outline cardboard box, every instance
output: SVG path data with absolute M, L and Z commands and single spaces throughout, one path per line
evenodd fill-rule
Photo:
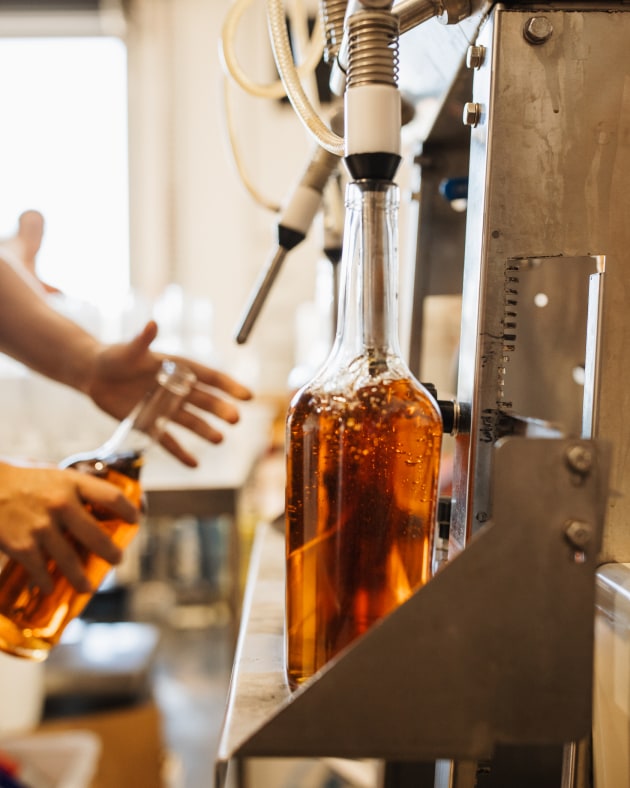
M 150 701 L 126 708 L 74 717 L 66 717 L 43 722 L 37 730 L 43 732 L 89 730 L 99 736 L 101 748 L 96 774 L 89 788 L 160 788 L 163 784 L 163 769 L 166 757 L 160 712 L 155 703 Z

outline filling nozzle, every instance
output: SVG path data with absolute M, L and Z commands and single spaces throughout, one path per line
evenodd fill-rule
M 372 179 L 392 181 L 400 161 L 401 129 L 401 98 L 398 89 L 398 21 L 391 11 L 391 3 L 384 0 L 364 0 L 363 8 L 347 17 L 348 62 L 346 90 L 344 95 L 345 143 L 344 160 L 351 175 L 355 180 Z
M 289 250 L 279 245 L 255 284 L 247 306 L 236 333 L 236 340 L 239 345 L 246 342 L 263 306 L 285 258 Z
M 258 278 L 236 334 L 237 343 L 242 344 L 246 341 L 263 306 L 274 282 L 288 253 L 303 241 L 320 206 L 324 189 L 331 175 L 338 165 L 339 157 L 318 146 L 311 160 L 282 212 L 277 226 L 278 244 L 266 267 Z

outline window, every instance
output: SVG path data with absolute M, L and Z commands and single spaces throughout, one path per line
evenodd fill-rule
M 45 236 L 37 262 L 40 276 L 70 296 L 103 307 L 127 293 L 129 282 L 129 237 L 128 204 L 126 48 L 118 37 L 58 37 L 0 38 L 0 202 L 0 237 L 14 233 L 20 212 L 31 208 L 40 211 L 45 217 Z

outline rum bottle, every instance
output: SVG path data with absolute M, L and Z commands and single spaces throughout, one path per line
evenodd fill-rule
M 196 378 L 191 371 L 171 361 L 164 361 L 157 376 L 156 385 L 119 425 L 110 439 L 96 450 L 72 456 L 62 461 L 60 467 L 71 468 L 100 477 L 120 487 L 127 498 L 142 511 L 143 499 L 140 477 L 147 449 L 160 437 L 169 419 L 192 388 Z M 55 586 L 51 593 L 44 593 L 33 584 L 23 566 L 13 559 L 9 559 L 0 570 L 0 651 L 37 661 L 44 660 L 52 647 L 58 643 L 67 624 L 83 611 L 93 594 L 77 592 L 51 559 L 47 565 Z M 139 527 L 138 523 L 130 524 L 89 506 L 90 510 L 117 546 L 124 549 L 130 544 Z M 80 553 L 91 587 L 96 589 L 112 568 L 107 561 L 91 553 L 83 546 L 75 542 L 74 547 Z
M 331 353 L 316 376 L 296 393 L 290 404 L 286 425 L 286 607 L 287 679 L 294 689 L 430 579 L 438 492 L 438 478 L 443 426 L 437 403 L 411 373 L 399 350 L 396 300 L 398 187 L 389 181 L 361 180 L 347 184 L 338 328 Z

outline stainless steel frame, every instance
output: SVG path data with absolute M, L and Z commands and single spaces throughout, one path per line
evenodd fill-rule
M 574 365 L 582 358 L 590 374 L 584 383 L 591 412 L 585 419 L 594 436 L 610 440 L 614 449 L 610 501 L 601 559 L 623 561 L 630 557 L 630 498 L 620 495 L 630 478 L 627 444 L 630 389 L 624 363 L 630 342 L 625 295 L 630 285 L 630 60 L 627 56 L 630 22 L 627 4 L 559 3 L 496 4 L 475 43 L 484 48 L 482 63 L 475 72 L 472 102 L 480 117 L 472 131 L 458 400 L 472 403 L 472 440 L 458 439 L 453 536 L 463 546 L 466 530 L 474 532 L 493 514 L 488 482 L 493 442 L 502 435 L 501 416 L 516 407 L 509 393 L 518 390 L 518 414 L 538 417 L 540 401 L 566 403 L 567 412 L 575 413 L 577 391 L 572 380 L 558 369 L 560 358 L 569 354 Z M 555 274 L 545 285 L 550 304 L 559 303 L 558 317 L 531 348 L 531 330 L 544 312 L 527 295 L 526 269 L 538 261 Z M 601 299 L 590 305 L 590 328 L 583 293 L 589 269 L 600 278 Z M 526 36 L 528 24 L 544 18 L 547 38 L 537 42 Z M 570 434 L 576 434 L 574 417 L 561 418 L 562 404 L 550 414 Z M 523 380 L 514 361 L 528 352 L 529 381 Z M 587 333 L 597 334 L 598 353 L 590 342 L 587 359 Z M 582 314 L 574 312 L 578 290 Z
M 630 374 L 625 363 L 630 341 L 630 313 L 625 303 L 630 286 L 630 8 L 627 2 L 523 2 L 472 3 L 474 16 L 455 26 L 419 27 L 420 61 L 436 72 L 443 101 L 418 159 L 425 179 L 419 211 L 418 275 L 415 288 L 412 354 L 419 353 L 423 297 L 454 285 L 431 269 L 449 225 L 433 204 L 439 179 L 466 164 L 468 177 L 458 401 L 471 407 L 471 430 L 456 439 L 450 562 L 429 584 L 293 695 L 288 691 L 282 675 L 282 556 L 271 559 L 275 577 L 251 581 L 217 772 L 220 785 L 229 760 L 253 756 L 339 756 L 436 765 L 427 782 L 404 783 L 441 788 L 520 786 L 518 774 L 503 782 L 484 782 L 477 763 L 494 757 L 503 746 L 564 749 L 560 788 L 586 786 L 588 740 L 590 736 L 595 572 L 600 562 L 630 561 L 630 497 L 624 491 L 630 481 Z M 469 152 L 462 149 L 460 129 L 451 135 L 454 103 L 459 102 L 471 131 Z M 458 273 L 459 239 L 443 256 Z M 275 606 L 266 604 L 271 581 Z

